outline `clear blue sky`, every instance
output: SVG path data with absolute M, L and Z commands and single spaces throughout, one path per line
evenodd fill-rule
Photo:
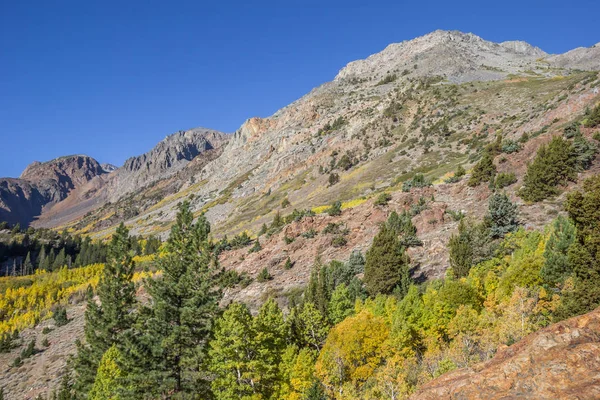
M 563 52 L 578 46 L 590 46 L 600 41 L 600 0 L 555 1 L 501 0 L 488 7 L 487 1 L 352 1 L 172 1 L 94 1 L 16 1 L 2 0 L 0 7 L 0 176 L 18 176 L 27 164 L 35 160 L 45 161 L 61 155 L 81 153 L 119 165 L 128 157 L 146 152 L 169 133 L 199 126 L 232 132 L 249 116 L 266 117 L 334 76 L 346 63 L 382 50 L 387 44 L 413 38 L 437 29 L 455 29 L 473 33 L 493 41 L 522 39 L 551 53 Z

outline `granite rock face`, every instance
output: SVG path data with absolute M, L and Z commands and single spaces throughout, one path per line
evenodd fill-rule
M 600 308 L 595 311 L 563 321 L 531 334 L 512 346 L 499 350 L 493 359 L 470 368 L 455 370 L 444 375 L 427 384 L 417 393 L 410 398 L 414 400 L 459 399 L 463 400 L 474 399 L 546 399 L 550 400 L 567 399 L 600 399 Z

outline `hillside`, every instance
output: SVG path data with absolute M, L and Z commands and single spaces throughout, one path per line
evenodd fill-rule
M 219 287 L 218 306 L 236 315 L 219 316 L 215 342 L 244 331 L 245 338 L 220 348 L 247 343 L 260 349 L 264 325 L 264 313 L 276 313 L 286 343 L 293 342 L 296 349 L 261 349 L 289 374 L 265 389 L 254 387 L 254 364 L 248 363 L 249 386 L 239 377 L 236 384 L 211 381 L 218 388 L 273 395 L 276 388 L 298 399 L 317 388 L 330 398 L 407 398 L 476 398 L 508 395 L 567 398 L 578 390 L 594 395 L 597 386 L 597 312 L 550 324 L 599 306 L 593 301 L 568 303 L 586 283 L 592 300 L 595 275 L 564 261 L 578 255 L 593 272 L 596 265 L 576 251 L 595 251 L 582 232 L 594 233 L 599 215 L 592 205 L 600 171 L 600 56 L 598 45 L 553 55 L 520 40 L 494 44 L 470 33 L 436 31 L 422 37 L 389 46 L 366 59 L 351 62 L 329 81 L 267 118 L 251 117 L 232 135 L 200 127 L 171 134 L 144 155 L 131 157 L 119 168 L 82 156 L 70 156 L 28 166 L 19 179 L 0 179 L 0 221 L 32 227 L 40 245 L 32 245 L 29 232 L 0 230 L 0 260 L 8 271 L 28 271 L 26 257 L 38 261 L 41 253 L 63 251 L 51 279 L 62 279 L 61 265 L 71 265 L 83 251 L 83 236 L 103 243 L 93 263 L 111 259 L 109 240 L 121 222 L 135 238 L 135 249 L 124 255 L 138 257 L 138 270 L 169 267 L 169 251 L 185 251 L 171 245 L 148 251 L 150 241 L 176 236 L 180 240 L 198 240 L 196 254 L 208 251 Z M 65 357 L 76 352 L 73 342 L 83 336 L 83 288 L 74 296 L 57 299 L 75 319 L 63 328 L 48 322 L 52 300 L 42 306 L 35 320 L 19 321 L 20 344 L 1 360 L 15 359 L 30 338 L 38 342 L 46 325 L 51 344 L 23 364 L 7 367 L 0 383 L 16 394 L 31 388 L 31 397 L 58 386 L 64 371 Z M 375 290 L 368 269 L 370 253 L 388 230 L 389 249 L 402 249 L 392 263 L 403 270 L 389 279 L 395 286 Z M 7 281 L 6 299 L 19 319 L 19 294 L 44 277 L 32 276 Z M 181 235 L 183 201 L 186 219 L 199 221 L 201 233 Z M 142 302 L 161 293 L 136 282 L 135 297 Z M 301 333 L 312 317 L 322 329 L 308 338 Z M 583 190 L 589 203 L 578 212 L 574 193 Z M 177 284 L 208 284 L 209 276 L 195 276 Z M 471 252 L 457 259 L 457 239 Z M 580 368 L 577 380 L 570 380 L 565 372 Z M 362 335 L 379 335 L 376 344 L 363 340 Z M 561 391 L 555 391 L 546 383 L 561 380 Z M 46 227 L 62 233 L 48 240 Z M 360 361 L 352 359 L 354 352 L 368 352 Z M 336 375 L 334 365 L 344 362 L 344 371 Z M 389 380 L 395 395 L 384 395 Z M 47 383 L 31 383 L 40 374 Z

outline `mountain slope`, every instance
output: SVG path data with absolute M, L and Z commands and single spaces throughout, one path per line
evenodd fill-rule
M 26 225 L 33 221 L 35 217 L 39 216 L 46 206 L 62 201 L 74 190 L 83 186 L 94 179 L 106 173 L 97 161 L 87 156 L 76 155 L 63 157 L 45 163 L 35 162 L 27 167 L 18 179 L 0 179 L 0 219 L 12 223 L 19 223 Z
M 600 308 L 593 312 L 563 321 L 531 334 L 512 346 L 499 350 L 493 359 L 473 367 L 456 370 L 442 376 L 423 386 L 411 399 L 418 400 L 451 399 L 534 399 L 600 399 Z

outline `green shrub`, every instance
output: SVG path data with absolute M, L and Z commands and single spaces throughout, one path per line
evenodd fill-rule
M 428 180 L 427 180 L 423 174 L 419 173 L 417 173 L 413 178 L 408 180 L 403 183 L 402 187 L 402 191 L 404 192 L 408 192 L 413 188 L 419 188 L 431 186 L 433 184 Z
M 503 153 L 509 154 L 517 152 L 521 150 L 521 145 L 517 142 L 513 140 L 507 139 L 502 142 L 501 149 Z
M 494 177 L 496 173 L 496 167 L 493 162 L 493 158 L 490 153 L 486 150 L 480 160 L 475 166 L 468 182 L 468 186 L 474 187 L 484 182 L 490 182 Z
M 249 249 L 248 253 L 253 253 L 258 252 L 263 249 L 262 248 L 258 239 L 256 239 L 253 246 Z
M 336 201 L 335 203 L 330 206 L 331 207 L 327 209 L 326 212 L 329 216 L 338 216 L 342 214 L 341 205 L 342 205 L 340 201 Z
M 466 171 L 462 165 L 459 165 L 453 176 L 452 176 L 448 178 L 443 182 L 448 183 L 455 183 L 460 181 L 462 177 L 466 174 Z
M 263 283 L 272 279 L 273 279 L 267 268 L 263 268 L 257 277 L 257 281 Z
M 388 74 L 375 85 L 378 86 L 386 84 L 391 83 L 397 80 L 397 75 L 395 74 Z
M 505 187 L 509 186 L 517 182 L 517 180 L 516 175 L 512 172 L 502 172 L 504 173 L 500 173 L 496 176 L 495 185 L 497 189 L 501 189 Z
M 60 327 L 65 325 L 70 321 L 67 316 L 67 312 L 65 307 L 61 306 L 58 306 L 54 308 L 53 312 L 53 316 L 56 326 Z
M 384 192 L 385 193 L 381 193 L 377 198 L 374 203 L 377 206 L 386 206 L 388 203 L 392 198 L 391 194 Z
M 338 174 L 336 173 L 331 173 L 329 176 L 328 180 L 329 186 L 333 186 L 334 185 L 340 181 L 340 178 Z
M 293 264 L 290 258 L 291 257 L 287 257 L 286 261 L 284 265 L 284 269 L 286 270 L 290 270 L 293 266 Z
M 581 134 L 580 129 L 579 123 L 575 122 L 574 122 L 566 126 L 563 131 L 565 138 L 569 139 L 579 135 Z
M 592 110 L 588 112 L 586 112 L 586 118 L 584 124 L 585 127 L 592 128 L 596 127 L 600 125 L 600 104 L 599 104 Z
M 505 193 L 500 194 L 496 193 L 489 199 L 488 214 L 485 219 L 489 222 L 489 227 L 492 238 L 503 238 L 507 233 L 512 232 L 518 229 L 519 223 L 518 218 L 517 205 L 512 203 Z
M 336 236 L 332 239 L 331 244 L 334 247 L 338 248 L 343 247 L 347 244 L 347 240 L 344 236 L 340 235 L 339 235 L 337 236 Z
M 42 346 L 47 347 L 51 346 L 50 345 L 50 344 L 47 337 L 44 337 L 43 341 L 42 342 Z
M 288 237 L 286 234 L 284 237 L 284 242 L 287 244 L 292 244 L 290 243 L 294 242 L 295 238 L 293 237 Z
M 316 230 L 312 228 L 302 233 L 301 236 L 305 238 L 310 239 L 314 238 L 318 234 Z
M 283 199 L 281 203 L 281 208 L 287 208 L 291 204 L 288 198 L 287 197 Z

